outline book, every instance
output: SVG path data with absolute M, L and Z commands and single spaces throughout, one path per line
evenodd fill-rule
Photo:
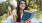
M 34 17 L 34 12 L 24 12 L 22 18 L 23 21 L 26 21 L 28 19 L 32 19 L 33 15 Z

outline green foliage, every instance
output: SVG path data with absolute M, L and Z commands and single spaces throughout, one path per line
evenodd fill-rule
M 42 22 L 38 22 L 41 23 L 42 23 Z
M 5 2 L 1 2 L 3 3 L 0 3 L 0 15 L 4 15 L 2 14 L 6 13 L 6 8 L 7 4 Z
M 8 9 L 8 6 L 12 6 L 11 7 L 13 11 L 13 6 L 11 5 L 9 1 L 11 0 L 8 0 L 5 2 L 0 3 L 0 16 L 1 16 L 6 13 L 7 13 Z
M 34 18 L 41 19 L 42 19 L 42 11 L 37 11 L 36 13 L 35 11 Z

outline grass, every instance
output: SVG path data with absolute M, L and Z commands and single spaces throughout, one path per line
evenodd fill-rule
M 34 18 L 42 19 L 42 11 L 38 11 L 34 14 Z
M 38 22 L 41 23 L 42 23 L 42 22 Z
M 0 16 L 0 21 L 1 21 L 6 18 L 6 14 L 2 15 L 4 16 Z

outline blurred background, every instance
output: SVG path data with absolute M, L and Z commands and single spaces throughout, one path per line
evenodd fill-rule
M 34 15 L 32 20 L 35 20 L 35 22 L 39 21 L 39 23 L 42 23 L 42 0 L 23 0 L 26 1 L 26 4 L 27 4 L 28 8 L 29 11 L 37 10 L 37 12 Z M 17 4 L 19 2 L 19 0 L 0 0 L 0 23 L 2 23 L 2 20 L 3 20 L 7 18 L 8 6 L 10 6 L 13 11 L 15 9 L 16 10 Z M 36 20 L 35 20 L 36 19 Z

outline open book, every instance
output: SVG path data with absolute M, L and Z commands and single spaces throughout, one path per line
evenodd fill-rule
M 27 21 L 25 20 L 30 19 L 34 16 L 34 12 L 24 12 L 22 18 L 23 21 Z

